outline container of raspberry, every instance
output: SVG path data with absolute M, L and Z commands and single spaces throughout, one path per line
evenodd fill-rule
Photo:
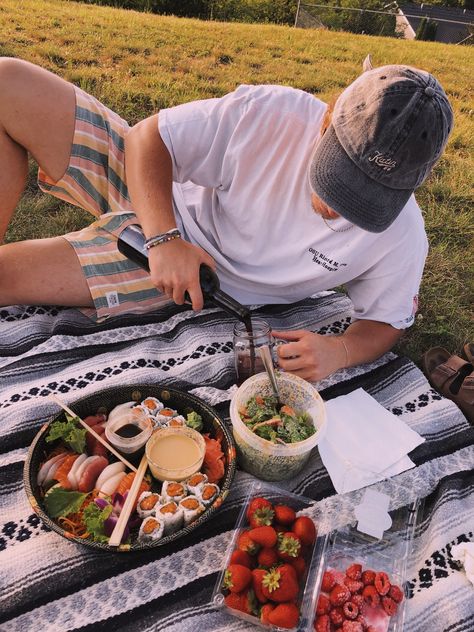
M 316 580 L 317 597 L 315 601 L 314 628 L 315 632 L 332 632 L 336 630 L 343 632 L 399 632 L 403 630 L 405 614 L 405 586 L 407 561 L 411 552 L 413 536 L 419 510 L 419 501 L 395 511 L 388 511 L 391 524 L 379 537 L 358 531 L 357 522 L 329 533 L 326 547 L 321 558 L 320 571 Z
M 227 614 L 271 630 L 307 630 L 312 628 L 317 594 L 314 589 L 321 566 L 322 556 L 327 546 L 327 536 L 318 537 L 318 525 L 321 517 L 313 500 L 286 491 L 264 482 L 259 481 L 252 484 L 243 504 L 222 568 L 217 579 L 212 598 L 213 604 Z

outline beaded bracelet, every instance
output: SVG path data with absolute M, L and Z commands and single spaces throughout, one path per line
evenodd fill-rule
M 147 251 L 154 247 L 181 237 L 181 233 L 178 228 L 174 228 L 162 234 L 157 235 L 145 240 L 144 246 Z

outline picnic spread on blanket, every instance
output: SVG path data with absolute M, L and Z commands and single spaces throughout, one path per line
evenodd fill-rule
M 474 431 L 455 404 L 436 392 L 411 360 L 388 353 L 374 363 L 340 370 L 313 386 L 289 374 L 278 374 L 279 401 L 275 403 L 269 378 L 261 372 L 236 386 L 234 316 L 210 304 L 199 313 L 170 303 L 154 313 L 121 315 L 95 324 L 78 310 L 50 307 L 16 306 L 0 309 L 1 484 L 0 489 L 0 630 L 144 630 L 165 631 L 286 629 L 301 630 L 391 630 L 460 632 L 474 629 L 474 597 L 472 581 L 472 543 L 474 539 Z M 256 307 L 251 312 L 275 329 L 307 329 L 326 335 L 342 334 L 351 321 L 351 302 L 343 294 L 327 292 L 294 304 Z

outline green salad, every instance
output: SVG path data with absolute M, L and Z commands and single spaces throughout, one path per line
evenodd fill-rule
M 242 420 L 249 429 L 260 437 L 273 443 L 294 443 L 302 441 L 308 438 L 316 432 L 311 416 L 307 413 L 298 413 L 289 405 L 278 406 L 275 397 L 271 396 L 252 396 L 245 406 L 238 409 Z

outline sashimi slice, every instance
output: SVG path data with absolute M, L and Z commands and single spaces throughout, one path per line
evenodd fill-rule
M 89 457 L 84 453 L 78 457 L 69 471 L 67 478 L 71 489 L 75 490 L 77 489 L 78 481 L 76 474 L 81 464 Z
M 99 489 L 99 495 L 103 497 L 106 496 L 112 496 L 120 482 L 127 475 L 123 472 L 120 472 L 109 478 L 103 483 Z
M 68 474 L 70 470 L 73 466 L 75 462 L 80 456 L 77 454 L 71 454 L 65 458 L 61 465 L 57 470 L 55 474 L 55 478 L 63 489 L 71 489 L 70 485 L 68 481 Z
M 108 464 L 108 460 L 102 456 L 97 456 L 92 458 L 84 468 L 80 477 L 79 478 L 78 491 L 83 492 L 90 492 L 94 487 L 94 485 L 98 477 Z
M 125 493 L 129 491 L 133 483 L 135 476 L 136 472 L 130 472 L 122 479 L 120 483 L 114 491 L 124 497 Z M 137 493 L 135 499 L 135 509 L 137 500 L 142 493 L 150 490 L 150 485 L 147 481 L 143 480 L 140 485 Z
M 225 470 L 224 455 L 221 448 L 221 444 L 219 439 L 211 439 L 207 433 L 203 435 L 206 445 L 206 449 L 203 464 L 203 471 L 208 477 L 209 483 L 218 483 L 224 474 Z
M 97 480 L 95 484 L 96 489 L 100 490 L 103 484 L 110 478 L 115 475 L 119 473 L 125 473 L 125 466 L 122 462 L 118 461 L 109 465 L 102 471 Z
M 37 484 L 42 485 L 46 480 L 48 476 L 50 470 L 52 466 L 64 460 L 69 453 L 65 452 L 57 455 L 49 459 L 43 464 L 39 470 L 37 477 Z

